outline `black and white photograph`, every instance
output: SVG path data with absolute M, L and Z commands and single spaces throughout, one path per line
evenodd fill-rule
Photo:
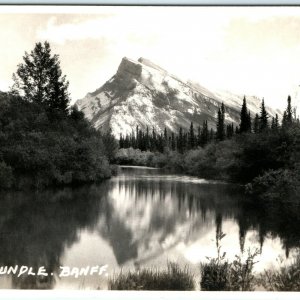
M 295 292 L 300 290 L 300 6 L 44 6 L 0 5 L 0 290 L 197 291 L 200 298 L 202 292 L 211 291 Z

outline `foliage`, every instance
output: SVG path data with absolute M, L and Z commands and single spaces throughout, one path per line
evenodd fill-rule
M 53 110 L 57 110 L 66 113 L 69 101 L 68 84 L 65 76 L 62 76 L 62 72 L 60 67 L 59 56 L 57 55 L 51 55 L 51 50 L 50 45 L 47 41 L 42 44 L 39 41 L 29 55 L 26 51 L 23 58 L 24 62 L 18 65 L 17 72 L 13 76 L 14 81 L 13 92 L 18 95 L 24 96 L 24 99 L 30 102 L 40 103 Z
M 300 191 L 300 174 L 299 170 L 295 171 L 286 169 L 280 169 L 278 170 L 273 170 L 266 172 L 261 176 L 256 177 L 252 182 L 246 185 L 246 189 L 247 193 L 258 196 L 261 199 L 265 201 L 271 201 L 275 200 L 280 201 L 284 200 L 286 202 L 293 198 L 292 202 L 293 201 L 300 200 L 298 196 Z
M 50 121 L 52 116 L 43 105 L 25 101 L 21 98 L 7 95 L 2 95 L 0 102 L 0 139 L 1 145 L 0 152 L 0 156 L 5 164 L 11 168 L 14 179 L 14 184 L 15 188 L 20 188 L 33 187 L 40 188 L 51 185 L 55 185 L 96 181 L 110 176 L 110 169 L 108 160 L 106 154 L 106 149 L 101 134 L 97 132 L 90 125 L 82 116 L 78 115 L 75 118 L 74 112 L 62 119 L 58 118 L 55 122 Z M 10 179 L 9 187 L 13 183 Z
M 284 265 L 282 261 L 280 261 L 280 268 L 277 270 L 266 270 L 261 275 L 258 281 L 266 290 L 271 291 L 300 291 L 300 256 L 299 251 L 294 259 L 293 259 L 292 263 Z
M 97 181 L 111 176 L 111 169 L 109 163 L 113 158 L 117 145 L 111 133 L 103 134 L 95 130 L 76 107 L 68 107 L 69 97 L 67 90 L 68 84 L 61 72 L 59 59 L 57 55 L 52 56 L 49 43 L 45 42 L 44 44 L 38 43 L 30 54 L 25 52 L 24 63 L 20 64 L 14 77 L 15 83 L 12 93 L 0 93 L 0 183 L 0 188 L 9 188 L 13 187 L 18 189 L 31 188 L 43 188 L 47 186 L 80 183 Z
M 178 264 L 169 262 L 167 266 L 167 270 L 160 271 L 156 269 L 143 269 L 139 271 L 133 272 L 130 271 L 126 273 L 122 272 L 109 280 L 109 289 L 114 290 L 171 290 L 182 291 L 193 290 L 195 289 L 194 276 L 187 267 L 180 268 Z
M 216 139 L 220 141 L 224 140 L 225 136 L 225 107 L 223 103 L 222 102 L 221 108 L 218 109 L 218 116 L 216 128 Z
M 255 276 L 253 272 L 253 268 L 255 263 L 255 258 L 259 253 L 256 249 L 253 254 L 249 249 L 245 259 L 241 256 L 236 255 L 234 260 L 230 263 L 226 257 L 226 252 L 221 253 L 221 247 L 220 242 L 225 236 L 225 234 L 219 231 L 216 236 L 217 256 L 216 258 L 212 258 L 208 257 L 209 263 L 201 263 L 201 283 L 200 281 L 201 290 L 206 291 L 253 291 L 255 286 L 256 282 Z
M 250 112 L 248 112 L 246 99 L 244 96 L 243 101 L 243 103 L 240 115 L 240 121 L 241 119 L 240 126 L 240 133 L 249 132 L 251 132 L 251 121 Z

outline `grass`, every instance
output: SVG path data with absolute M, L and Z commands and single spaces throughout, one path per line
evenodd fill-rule
M 229 261 L 226 257 L 226 252 L 222 253 L 220 244 L 225 235 L 220 230 L 216 235 L 217 257 L 214 258 L 208 257 L 208 262 L 200 263 L 200 274 L 201 272 L 200 286 L 202 291 L 254 291 L 257 287 L 262 286 L 268 291 L 300 291 L 300 249 L 291 264 L 283 264 L 283 260 L 280 260 L 280 268 L 276 269 L 266 270 L 262 273 L 256 275 L 254 271 L 254 266 L 257 261 L 255 261 L 260 252 L 256 249 L 251 251 L 244 252 L 240 255 L 236 255 L 234 261 Z M 138 271 L 129 271 L 125 273 L 121 272 L 109 279 L 108 285 L 110 290 L 157 290 L 182 291 L 195 290 L 195 285 L 194 274 L 192 274 L 186 265 L 183 269 L 176 263 L 168 262 L 166 270 L 159 270 L 155 268 L 142 269 Z
M 169 262 L 166 270 L 160 271 L 157 269 L 152 268 L 146 269 L 142 269 L 139 271 L 129 271 L 125 273 L 121 272 L 115 276 L 109 279 L 109 289 L 114 290 L 153 290 L 186 291 L 195 289 L 194 275 L 190 271 L 188 267 L 180 268 L 178 264 Z
M 284 265 L 282 260 L 279 261 L 281 267 L 277 270 L 265 270 L 263 274 L 261 274 L 259 278 L 259 282 L 266 290 L 271 291 L 300 291 L 300 252 L 298 252 L 296 256 L 293 260 L 291 264 Z
M 253 268 L 255 263 L 255 257 L 260 253 L 256 249 L 252 254 L 250 250 L 248 250 L 247 254 L 240 256 L 236 255 L 232 263 L 226 259 L 226 252 L 221 253 L 220 241 L 224 238 L 225 234 L 221 232 L 217 232 L 216 238 L 217 250 L 217 258 L 212 258 L 208 257 L 208 262 L 200 264 L 201 272 L 201 278 L 200 285 L 202 291 L 253 291 L 257 281 L 253 272 Z

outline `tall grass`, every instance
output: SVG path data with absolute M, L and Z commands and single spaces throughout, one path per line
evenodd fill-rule
M 194 275 L 190 271 L 188 267 L 180 268 L 178 264 L 169 262 L 166 270 L 160 271 L 157 269 L 152 268 L 148 269 L 142 269 L 139 271 L 129 271 L 125 273 L 122 272 L 110 278 L 108 283 L 109 289 L 114 290 L 174 290 L 181 291 L 194 290 L 195 288 Z
M 299 250 L 291 264 L 284 265 L 282 260 L 279 261 L 281 267 L 277 270 L 271 269 L 273 270 L 265 270 L 263 274 L 261 274 L 258 280 L 261 285 L 268 291 L 300 291 L 300 254 Z
M 221 247 L 220 242 L 225 236 L 225 234 L 221 232 L 217 232 L 216 236 L 217 252 L 217 258 L 212 258 L 208 257 L 208 262 L 200 264 L 201 272 L 201 280 L 200 282 L 201 290 L 206 291 L 253 291 L 256 284 L 256 279 L 253 270 L 255 257 L 260 253 L 256 250 L 252 253 L 248 250 L 246 257 L 236 255 L 234 261 L 230 263 L 226 257 L 226 252 L 221 253 Z

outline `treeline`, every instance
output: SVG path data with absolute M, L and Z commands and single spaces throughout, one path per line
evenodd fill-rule
M 193 122 L 190 126 L 190 130 L 186 132 L 180 127 L 178 134 L 168 132 L 167 128 L 164 129 L 164 133 L 158 134 L 153 127 L 150 134 L 148 126 L 144 133 L 137 125 L 135 133 L 127 134 L 124 138 L 121 134 L 120 138 L 119 143 L 120 148 L 130 148 L 139 149 L 142 151 L 147 151 L 156 152 L 154 151 L 164 152 L 168 149 L 182 153 L 187 150 L 195 149 L 195 148 L 200 146 L 202 147 L 214 139 L 215 133 L 213 129 L 208 130 L 207 121 L 203 122 L 202 128 L 199 126 L 196 134 L 195 132 Z
M 71 107 L 68 91 L 68 83 L 62 74 L 58 55 L 52 55 L 49 43 L 37 43 L 33 51 L 25 54 L 23 63 L 19 64 L 16 72 L 13 76 L 14 84 L 10 93 L 0 93 L 0 188 L 13 188 L 17 189 L 34 188 L 43 188 L 47 186 L 80 183 L 97 181 L 111 176 L 110 162 L 117 148 L 117 143 L 110 133 L 102 134 L 94 129 L 84 117 L 83 113 L 78 111 L 76 107 Z
M 153 127 L 151 133 L 147 125 L 146 131 L 141 130 L 137 125 L 135 132 L 134 131 L 130 134 L 120 135 L 119 144 L 119 148 L 128 148 L 139 149 L 142 151 L 160 152 L 162 153 L 170 150 L 182 153 L 186 151 L 196 149 L 199 147 L 204 147 L 208 144 L 215 141 L 221 141 L 229 139 L 238 134 L 249 133 L 261 133 L 267 130 L 277 131 L 281 128 L 278 116 L 272 117 L 271 123 L 269 125 L 269 116 L 265 108 L 264 99 L 262 100 L 260 114 L 257 113 L 253 119 L 252 118 L 247 106 L 246 98 L 244 97 L 240 115 L 240 122 L 239 126 L 234 126 L 234 124 L 225 124 L 225 114 L 226 108 L 222 102 L 220 109 L 219 107 L 216 128 L 208 128 L 207 121 L 204 121 L 202 127 L 200 125 L 195 129 L 192 121 L 190 125 L 189 131 L 184 131 L 182 127 L 180 127 L 178 133 L 170 132 L 165 128 L 163 133 L 157 133 Z M 285 128 L 291 124 L 293 119 L 293 114 L 296 113 L 292 111 L 291 102 L 291 97 L 288 95 L 288 106 L 284 114 L 282 122 L 282 128 Z

